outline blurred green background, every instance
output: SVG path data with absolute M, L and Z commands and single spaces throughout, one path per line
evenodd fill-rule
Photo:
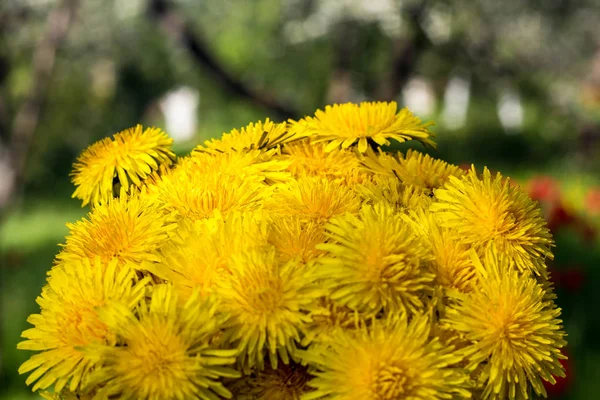
M 75 221 L 86 213 L 70 196 L 73 190 L 68 178 L 72 163 L 81 150 L 96 140 L 139 123 L 163 127 L 175 139 L 176 152 L 183 154 L 202 141 L 266 116 L 278 121 L 305 116 L 329 103 L 370 100 L 396 100 L 423 118 L 435 120 L 439 146 L 434 155 L 457 164 L 487 165 L 519 180 L 542 205 L 557 239 L 556 259 L 551 266 L 569 339 L 568 379 L 553 389 L 552 398 L 588 399 L 600 396 L 600 322 L 596 284 L 600 284 L 600 247 L 596 237 L 600 208 L 600 7 L 597 0 L 494 1 L 322 0 L 231 0 L 209 1 L 175 0 L 0 0 L 0 399 L 35 399 L 16 370 L 29 354 L 15 349 L 21 331 L 27 328 L 26 317 L 38 310 L 35 299 L 67 230 L 64 223 Z

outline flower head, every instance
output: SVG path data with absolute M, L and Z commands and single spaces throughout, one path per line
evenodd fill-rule
M 318 274 L 322 286 L 327 289 L 331 299 L 352 309 L 371 312 L 376 314 L 383 310 L 390 312 L 417 312 L 424 309 L 422 294 L 432 286 L 434 275 L 426 271 L 426 263 L 432 259 L 429 250 L 420 237 L 416 236 L 409 225 L 389 205 L 381 204 L 375 207 L 365 206 L 358 216 L 346 215 L 332 220 L 326 227 L 330 242 L 317 247 L 329 253 L 318 261 L 322 266 Z
M 205 141 L 204 145 L 197 146 L 192 152 L 207 152 L 211 153 L 234 152 L 242 152 L 252 150 L 260 150 L 265 151 L 277 148 L 283 144 L 302 138 L 304 136 L 301 132 L 288 130 L 286 123 L 275 123 L 267 119 L 264 122 L 260 121 L 252 123 L 240 129 L 234 129 L 228 133 L 224 133 L 220 139 L 213 139 Z
M 411 211 L 404 219 L 412 225 L 416 234 L 420 235 L 424 241 L 431 249 L 433 260 L 429 265 L 431 271 L 435 276 L 436 283 L 447 289 L 456 290 L 463 292 L 471 290 L 475 276 L 475 268 L 472 263 L 469 246 L 466 245 L 458 240 L 451 230 L 440 226 L 436 214 L 428 213 L 425 210 L 421 209 L 416 211 Z
M 216 399 L 215 394 L 230 399 L 231 394 L 218 379 L 222 377 L 239 378 L 239 372 L 227 367 L 235 361 L 236 349 L 223 349 L 211 347 L 210 341 L 219 330 L 222 318 L 216 314 L 217 306 L 212 298 L 201 299 L 196 291 L 183 305 L 179 302 L 175 290 L 169 285 L 159 285 L 153 290 L 151 299 L 142 301 L 134 312 L 117 304 L 110 304 L 98 311 L 101 320 L 117 334 L 118 346 L 88 346 L 85 351 L 102 362 L 90 378 L 90 388 L 98 387 L 98 398 L 142 399 L 193 398 Z
M 192 169 L 194 174 L 219 174 L 233 176 L 244 176 L 262 179 L 268 184 L 287 181 L 291 178 L 291 174 L 285 170 L 289 166 L 290 162 L 276 158 L 276 149 L 266 151 L 256 150 L 252 150 L 232 152 L 203 152 L 199 151 L 192 153 L 192 156 L 181 161 L 180 164 L 189 163 L 185 168 Z
M 188 298 L 194 290 L 199 290 L 202 295 L 208 295 L 216 290 L 217 282 L 221 281 L 231 274 L 230 264 L 232 257 L 267 245 L 267 226 L 265 216 L 259 213 L 232 213 L 227 218 L 217 215 L 207 219 L 192 222 L 186 221 L 181 222 L 178 229 L 167 243 L 160 250 L 161 262 L 144 264 L 144 267 L 157 276 L 172 283 L 182 298 Z
M 275 217 L 270 226 L 269 239 L 269 243 L 273 244 L 278 251 L 280 260 L 284 262 L 294 259 L 299 260 L 303 263 L 307 263 L 316 259 L 323 255 L 323 251 L 318 249 L 317 245 L 325 241 L 326 239 L 324 227 L 320 224 L 312 220 L 306 221 L 293 216 L 287 217 Z
M 53 267 L 51 278 L 37 301 L 41 308 L 41 313 L 32 315 L 27 319 L 34 327 L 23 332 L 22 336 L 27 339 L 18 344 L 18 349 L 40 351 L 18 368 L 20 374 L 32 371 L 26 382 L 30 384 L 36 381 L 33 390 L 44 389 L 53 385 L 56 393 L 67 387 L 71 391 L 76 391 L 84 384 L 96 363 L 80 351 L 79 347 L 94 343 L 114 345 L 116 341 L 115 334 L 105 323 L 100 320 L 95 310 L 110 301 L 118 302 L 126 309 L 134 307 L 144 294 L 145 279 L 134 284 L 134 274 L 131 270 L 118 267 L 118 260 L 114 259 L 106 263 L 97 258 L 93 262 L 88 259 L 70 261 Z
M 409 110 L 403 107 L 397 114 L 397 104 L 393 102 L 386 103 L 382 102 L 363 102 L 359 105 L 350 103 L 326 106 L 325 111 L 317 110 L 314 117 L 307 117 L 300 123 L 299 128 L 303 128 L 311 135 L 311 139 L 316 142 L 324 141 L 328 143 L 325 149 L 326 153 L 339 147 L 346 149 L 358 141 L 358 150 L 361 154 L 366 152 L 370 141 L 380 145 L 390 145 L 389 138 L 399 142 L 416 139 L 428 145 L 435 146 L 433 139 L 434 134 L 427 129 L 433 123 L 424 123 Z
M 304 395 L 303 399 L 338 399 L 351 400 L 374 399 L 388 400 L 403 399 L 428 400 L 456 398 L 471 398 L 468 389 L 468 375 L 461 369 L 454 366 L 462 359 L 453 350 L 452 346 L 445 346 L 436 338 L 430 338 L 430 320 L 418 314 L 408 324 L 406 318 L 392 318 L 384 320 L 375 320 L 370 328 L 364 328 L 354 331 L 337 330 L 329 347 L 319 346 L 310 349 L 304 356 L 305 361 L 316 367 L 315 378 L 307 383 L 317 390 Z
M 462 179 L 452 176 L 443 188 L 435 191 L 436 200 L 431 206 L 431 211 L 437 213 L 441 225 L 456 232 L 458 240 L 481 251 L 493 241 L 499 251 L 504 252 L 515 261 L 516 268 L 522 271 L 529 271 L 541 276 L 546 276 L 545 258 L 553 258 L 550 248 L 554 243 L 539 207 L 519 188 L 510 185 L 510 181 L 498 174 L 494 178 L 486 167 L 481 178 L 477 175 L 474 167 Z
M 456 304 L 447 311 L 447 323 L 469 341 L 469 345 L 461 350 L 468 360 L 468 368 L 472 371 L 478 370 L 478 386 L 483 388 L 482 399 L 527 399 L 530 385 L 538 395 L 547 396 L 541 379 L 554 383 L 554 376 L 564 376 L 564 372 L 559 360 L 564 358 L 560 350 L 566 343 L 564 339 L 565 334 L 559 319 L 560 311 L 551 300 L 546 300 L 544 288 L 532 277 L 521 275 L 511 266 L 512 260 L 492 247 L 486 253 L 483 262 L 475 255 L 473 260 L 478 272 L 478 283 L 470 293 L 458 295 Z
M 447 181 L 450 176 L 462 177 L 464 172 L 460 167 L 449 164 L 441 160 L 432 158 L 431 156 L 409 149 L 405 155 L 399 152 L 396 157 L 392 155 L 380 151 L 379 154 L 376 153 L 370 148 L 361 162 L 372 172 L 398 177 L 405 185 L 410 185 L 421 188 L 427 193 L 430 194 L 432 190 L 442 186 Z
M 321 177 L 305 177 L 296 181 L 292 181 L 281 187 L 277 190 L 267 203 L 268 209 L 283 216 L 295 216 L 300 219 L 311 220 L 317 222 L 324 222 L 337 215 L 341 215 L 347 212 L 355 213 L 360 208 L 360 200 L 350 188 Z
M 168 238 L 168 234 L 177 228 L 175 221 L 174 213 L 165 211 L 161 206 L 154 203 L 144 196 L 135 195 L 131 196 L 124 195 L 119 198 L 111 199 L 106 203 L 98 205 L 89 213 L 87 217 L 73 224 L 67 224 L 70 230 L 70 234 L 67 238 L 62 252 L 56 257 L 60 260 L 68 260 L 80 258 L 93 258 L 97 256 L 106 261 L 116 257 L 122 265 L 128 263 L 136 269 L 144 261 L 152 262 L 161 261 L 157 256 L 156 250 L 165 243 Z
M 298 142 L 283 146 L 281 158 L 289 163 L 288 169 L 295 177 L 299 178 L 305 176 L 315 176 L 326 177 L 332 180 L 342 182 L 353 181 L 359 179 L 361 175 L 359 172 L 359 161 L 356 155 L 348 149 L 337 149 L 327 152 L 325 151 L 326 143 L 313 143 L 308 140 L 303 140 Z
M 118 186 L 128 191 L 130 186 L 141 187 L 144 179 L 154 171 L 158 170 L 160 165 L 170 165 L 176 157 L 171 150 L 172 139 L 159 129 L 155 128 L 149 128 L 142 130 L 141 124 L 137 126 L 113 135 L 113 139 L 107 138 L 97 142 L 86 149 L 75 163 L 72 178 L 73 182 L 77 187 L 72 196 L 83 200 L 83 206 L 89 203 L 93 205 L 107 201 L 121 190 L 114 190 L 114 183 L 118 180 Z
M 196 169 L 192 160 L 179 165 L 169 174 L 162 177 L 161 181 L 157 184 L 155 196 L 157 203 L 163 205 L 167 210 L 176 211 L 180 219 L 196 220 L 208 218 L 218 213 L 225 215 L 231 212 L 240 211 L 258 211 L 262 206 L 263 199 L 274 190 L 264 182 L 264 177 L 253 175 L 237 175 L 214 172 L 204 172 Z
M 237 346 L 240 350 L 239 362 L 243 370 L 247 372 L 252 368 L 262 369 L 265 355 L 269 356 L 271 368 L 277 368 L 279 355 L 286 365 L 289 361 L 289 356 L 294 354 L 305 326 L 310 320 L 306 312 L 319 294 L 313 281 L 314 268 L 299 265 L 296 260 L 283 264 L 279 262 L 276 252 L 271 249 L 266 249 L 247 252 L 237 257 L 230 263 L 232 270 L 230 277 L 218 290 L 218 296 L 222 303 L 223 310 L 231 316 L 223 337 L 224 342 Z

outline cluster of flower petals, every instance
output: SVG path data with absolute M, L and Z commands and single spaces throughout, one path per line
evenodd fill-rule
M 330 105 L 300 120 L 277 123 L 266 119 L 202 143 L 186 156 L 175 156 L 169 136 L 157 128 L 134 127 L 92 145 L 76 161 L 73 172 L 74 196 L 90 207 L 88 216 L 68 226 L 70 230 L 37 300 L 41 310 L 27 319 L 33 327 L 24 331 L 18 348 L 34 352 L 18 371 L 29 374 L 26 382 L 48 399 L 382 399 L 525 399 L 545 395 L 544 383 L 564 375 L 561 363 L 565 335 L 545 262 L 552 257 L 553 240 L 538 205 L 506 177 L 473 167 L 467 172 L 426 153 L 435 146 L 431 125 L 393 102 Z M 391 145 L 412 140 L 425 148 L 403 152 L 390 150 Z

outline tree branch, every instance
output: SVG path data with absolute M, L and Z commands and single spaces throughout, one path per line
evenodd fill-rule
M 355 49 L 357 44 L 358 28 L 354 21 L 348 19 L 340 21 L 333 33 L 335 46 L 333 52 L 334 59 L 333 62 L 333 70 L 329 78 L 329 84 L 327 98 L 327 103 L 344 103 L 352 100 L 353 95 L 352 64 L 352 55 L 355 54 Z
M 150 16 L 158 21 L 166 33 L 173 39 L 180 43 L 190 54 L 197 63 L 208 70 L 223 88 L 232 94 L 250 101 L 272 111 L 279 116 L 285 118 L 296 118 L 300 114 L 294 109 L 277 99 L 271 94 L 251 88 L 231 74 L 217 59 L 210 51 L 200 36 L 193 32 L 190 26 L 181 19 L 168 0 L 150 0 L 149 7 Z

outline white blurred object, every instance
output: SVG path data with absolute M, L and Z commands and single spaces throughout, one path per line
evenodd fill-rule
M 498 115 L 501 123 L 507 133 L 519 133 L 522 126 L 524 118 L 520 95 L 515 89 L 507 88 L 502 91 L 497 105 L 498 109 Z
M 7 149 L 4 149 L 0 144 L 0 177 L 3 177 L 0 180 L 0 208 L 8 203 L 9 200 L 12 193 L 15 182 L 15 172 L 11 164 L 11 161 L 9 153 Z
M 124 20 L 136 17 L 142 13 L 145 3 L 140 0 L 129 0 L 125 1 L 117 1 L 114 3 L 115 13 L 120 20 Z
M 430 83 L 425 79 L 417 77 L 410 80 L 402 92 L 403 104 L 417 115 L 420 116 L 430 116 L 434 111 L 436 99 L 434 91 Z
M 452 34 L 452 13 L 449 7 L 440 3 L 438 4 L 434 4 L 429 10 L 423 22 L 424 28 L 428 36 L 434 44 L 439 45 L 447 42 L 450 38 Z
M 197 127 L 197 112 L 200 100 L 199 92 L 189 87 L 181 87 L 167 94 L 160 102 L 160 108 L 165 118 L 166 130 L 169 135 L 173 138 L 175 142 L 181 142 L 191 139 L 195 134 Z
M 459 129 L 465 125 L 470 97 L 470 78 L 464 76 L 456 75 L 451 78 L 446 87 L 444 98 L 444 106 L 442 118 L 446 127 L 450 129 Z
M 387 35 L 394 37 L 399 36 L 402 31 L 402 21 L 399 7 L 396 1 L 392 0 L 318 0 L 313 13 L 304 19 L 293 19 L 286 22 L 284 26 L 284 33 L 288 41 L 292 43 L 305 42 L 325 35 L 340 22 L 348 19 L 367 22 L 377 22 Z M 298 7 L 299 0 L 287 0 L 283 6 Z

